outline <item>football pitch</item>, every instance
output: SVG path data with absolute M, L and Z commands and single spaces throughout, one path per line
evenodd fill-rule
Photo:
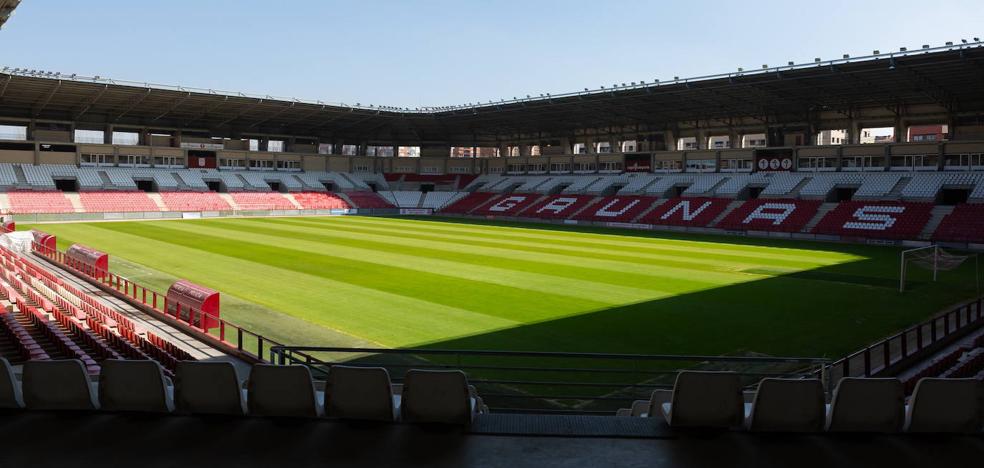
M 914 269 L 906 295 L 897 293 L 899 248 L 597 229 L 568 226 L 418 218 L 347 217 L 267 218 L 46 224 L 31 226 L 57 235 L 60 250 L 78 242 L 111 253 L 111 271 L 164 292 L 173 280 L 185 278 L 222 292 L 222 317 L 287 345 L 567 351 L 668 354 L 756 354 L 837 358 L 976 294 L 974 260 L 932 282 L 930 272 Z

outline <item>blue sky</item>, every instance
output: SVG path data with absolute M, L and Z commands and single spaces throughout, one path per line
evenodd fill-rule
M 812 59 L 868 54 L 874 49 L 886 51 L 984 36 L 984 11 L 979 0 L 937 1 L 882 0 L 805 2 L 771 1 L 551 1 L 242 0 L 24 0 L 0 35 L 0 65 L 62 72 L 337 102 L 401 106 L 446 105 L 577 90 L 615 83 L 702 75 Z

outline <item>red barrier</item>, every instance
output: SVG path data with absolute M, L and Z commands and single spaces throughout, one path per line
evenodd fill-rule
M 11 220 L 3 220 L 1 226 L 0 224 L 0 228 L 4 233 L 13 232 L 15 231 L 15 221 Z
M 179 280 L 168 289 L 166 297 L 167 307 L 167 313 L 174 315 L 195 326 L 204 330 L 218 327 L 218 318 L 220 314 L 220 299 L 219 292 L 190 282 L 186 280 Z M 200 316 L 196 318 L 190 315 L 190 310 L 204 311 L 205 319 L 204 327 L 201 323 Z

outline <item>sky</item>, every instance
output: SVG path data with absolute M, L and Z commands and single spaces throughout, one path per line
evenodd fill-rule
M 781 1 L 488 0 L 350 0 L 24 0 L 0 33 L 0 65 L 90 76 L 223 90 L 338 103 L 408 107 L 453 105 L 547 93 L 557 94 L 625 82 L 699 76 L 794 62 L 865 55 L 876 49 L 885 52 L 984 36 L 984 11 L 979 0 L 891 1 L 880 0 L 803 2 Z

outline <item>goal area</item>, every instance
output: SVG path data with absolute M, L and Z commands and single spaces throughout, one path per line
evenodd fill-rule
M 907 276 L 912 265 L 932 272 L 932 278 L 934 282 L 938 280 L 940 272 L 955 270 L 972 257 L 977 261 L 978 254 L 961 255 L 944 249 L 934 243 L 933 245 L 904 250 L 901 254 L 900 267 L 899 292 L 905 292 Z M 975 282 L 977 277 L 975 272 Z

